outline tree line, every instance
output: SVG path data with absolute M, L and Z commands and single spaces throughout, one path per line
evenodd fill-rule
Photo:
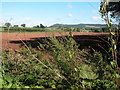
M 19 26 L 19 25 L 14 25 L 12 26 L 12 24 L 8 22 L 4 24 L 5 27 L 20 27 L 20 26 L 26 28 L 24 27 L 26 27 L 26 24 L 22 24 Z M 32 27 L 34 28 L 44 28 L 47 27 L 42 24 L 38 25 Z

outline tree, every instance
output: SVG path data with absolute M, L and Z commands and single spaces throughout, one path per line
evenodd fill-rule
M 14 27 L 20 27 L 18 25 L 14 25 Z
M 36 28 L 39 28 L 39 25 L 37 25 Z
M 25 27 L 27 25 L 25 24 L 21 24 L 22 27 Z
M 101 28 L 102 32 L 108 32 L 108 29 L 105 27 L 103 27 Z
M 45 26 L 41 24 L 40 23 L 40 28 L 45 28 Z
M 111 0 L 107 3 L 109 3 L 106 8 L 107 14 L 109 11 L 112 18 L 116 18 L 116 19 L 120 24 L 120 1 L 118 2 L 110 2 Z M 107 0 L 103 0 L 103 2 L 101 2 L 100 10 L 101 12 L 102 6 L 105 4 L 103 3 Z
M 40 28 L 39 25 L 35 25 L 37 26 L 33 26 L 33 28 Z
M 114 61 L 116 61 L 117 64 L 116 67 L 120 67 L 119 52 L 118 54 L 119 49 L 119 45 L 118 47 L 119 43 L 119 29 L 114 30 L 112 26 L 112 21 L 109 17 L 110 14 L 112 18 L 115 18 L 119 20 L 120 16 L 119 13 L 120 15 L 120 9 L 119 8 L 120 2 L 106 2 L 106 0 L 102 0 L 100 8 L 100 11 L 102 15 L 102 17 L 105 21 L 108 27 L 109 35 L 108 39 L 110 43 L 110 50 L 113 62 Z M 118 31 L 117 33 L 116 30 Z M 110 12 L 112 13 L 109 13 Z M 120 24 L 120 21 L 119 22 Z
M 10 27 L 11 25 L 12 24 L 8 22 L 6 23 L 5 24 L 6 27 Z

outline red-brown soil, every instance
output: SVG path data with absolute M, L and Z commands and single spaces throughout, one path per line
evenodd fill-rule
M 19 49 L 20 48 L 22 42 L 22 41 L 21 40 L 25 41 L 29 41 L 32 40 L 33 41 L 37 39 L 35 38 L 40 38 L 45 37 L 54 36 L 69 35 L 69 33 L 2 33 L 2 50 L 7 49 L 5 48 L 10 48 Z M 86 42 L 87 39 L 89 42 L 90 37 L 89 39 L 89 37 L 87 38 L 85 37 L 88 36 L 92 36 L 90 35 L 94 36 L 105 35 L 108 33 L 72 33 L 72 35 L 77 36 L 83 36 L 86 38 L 83 39 L 83 37 L 81 38 L 76 38 L 77 42 L 78 41 L 82 40 L 81 42 L 84 42 L 82 43 Z M 21 42 L 21 43 L 14 43 L 16 41 L 17 41 Z M 96 40 L 94 39 L 93 41 L 97 41 L 97 37 Z M 12 42 L 13 40 L 13 43 L 10 43 Z
M 69 35 L 69 33 L 0 33 L 1 37 L 0 35 L 2 41 L 2 45 L 1 43 L 0 48 L 1 46 L 0 50 L 2 48 L 3 51 L 8 48 L 17 49 L 21 48 L 21 46 L 24 46 L 23 41 L 26 45 L 30 45 L 32 48 L 36 48 L 39 44 L 38 42 L 42 43 L 43 38 L 44 39 L 47 39 L 47 37 L 52 36 L 57 36 L 59 39 L 59 36 L 64 35 Z M 86 48 L 90 48 L 101 51 L 103 53 L 107 52 L 106 51 L 108 52 L 109 48 L 109 45 L 107 40 L 108 34 L 109 33 L 72 33 L 73 36 L 74 34 L 74 38 L 77 43 L 81 45 L 80 46 L 79 48 L 81 49 Z M 120 44 L 120 38 L 119 36 L 118 43 L 117 47 L 119 48 Z M 120 57 L 118 59 L 119 62 Z M 120 55 L 118 52 L 119 56 L 118 54 L 119 57 Z

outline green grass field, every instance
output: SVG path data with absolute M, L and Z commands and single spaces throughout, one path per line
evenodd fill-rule
M 79 32 L 102 32 L 102 31 L 98 29 L 99 30 L 94 29 L 96 30 L 92 29 L 94 30 L 87 30 L 79 28 L 73 28 L 69 27 L 71 28 L 67 27 L 63 27 L 59 28 L 60 27 L 55 27 L 41 28 L 33 28 L 27 27 L 23 28 L 19 27 L 9 27 L 11 28 L 3 27 L 4 28 L 0 27 L 0 32 L 4 32 L 15 33 L 39 33 L 46 32 L 50 32 L 54 33 L 55 32 L 76 32 L 74 33 Z

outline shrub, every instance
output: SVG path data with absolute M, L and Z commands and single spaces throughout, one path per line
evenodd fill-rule
M 99 52 L 93 50 L 93 54 L 92 52 L 91 54 L 89 49 L 85 49 L 81 50 L 78 49 L 79 45 L 74 41 L 72 36 L 68 36 L 68 37 L 63 36 L 58 38 L 54 37 L 50 37 L 49 40 L 45 41 L 44 40 L 44 44 L 40 44 L 39 48 L 46 51 L 45 53 L 43 52 L 38 51 L 31 48 L 30 47 L 31 51 L 29 51 L 25 48 L 24 48 L 20 51 L 11 52 L 8 50 L 4 53 L 3 54 L 3 59 L 2 63 L 3 69 L 3 81 L 4 79 L 3 87 L 4 87 L 8 86 L 12 88 L 16 87 L 16 88 L 20 87 L 33 88 L 46 88 L 67 89 L 114 89 L 116 88 L 115 77 L 115 68 L 111 66 L 110 62 L 108 62 L 102 58 L 102 54 Z M 47 55 L 46 54 L 50 56 L 46 58 L 43 58 Z

